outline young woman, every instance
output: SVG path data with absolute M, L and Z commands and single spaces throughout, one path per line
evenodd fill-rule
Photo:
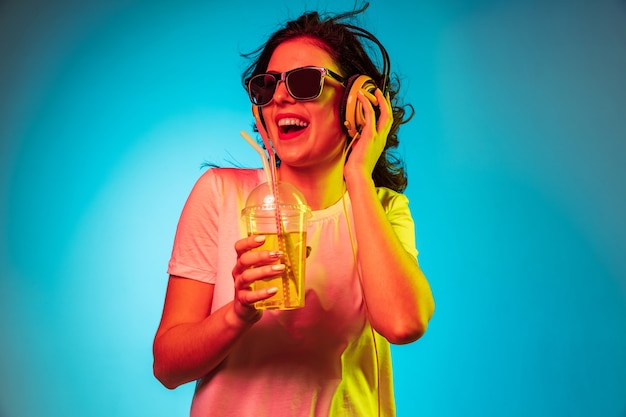
M 307 232 L 307 245 L 312 248 L 306 264 L 306 307 L 288 311 L 254 309 L 253 303 L 273 296 L 275 289 L 252 290 L 252 282 L 279 274 L 281 266 L 276 266 L 277 253 L 251 250 L 263 245 L 263 238 L 248 236 L 239 216 L 249 192 L 266 179 L 262 170 L 210 168 L 196 183 L 181 214 L 168 271 L 170 275 L 161 322 L 154 340 L 154 374 L 169 389 L 197 380 L 190 416 L 395 416 L 392 382 L 390 344 L 411 343 L 423 335 L 435 307 L 429 285 L 417 262 L 413 223 L 403 190 L 407 183 L 403 169 L 388 151 L 397 145 L 397 131 L 404 118 L 404 109 L 396 104 L 398 89 L 391 86 L 387 95 L 379 88 L 353 88 L 355 75 L 368 75 L 378 87 L 389 88 L 386 71 L 379 71 L 361 44 L 375 40 L 367 32 L 343 22 L 363 10 L 323 19 L 316 13 L 305 14 L 271 36 L 243 77 L 251 100 L 258 111 L 257 125 L 260 135 L 270 141 L 281 162 L 277 171 L 281 181 L 291 183 L 301 191 L 312 211 Z M 359 133 L 347 133 L 344 122 L 347 94 L 363 115 Z

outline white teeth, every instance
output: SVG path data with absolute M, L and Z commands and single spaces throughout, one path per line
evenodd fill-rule
M 294 118 L 284 118 L 278 120 L 277 125 L 281 127 L 290 126 L 308 127 L 308 123 L 300 119 Z

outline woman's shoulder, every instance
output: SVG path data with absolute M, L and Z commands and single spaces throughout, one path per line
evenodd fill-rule
M 393 205 L 408 205 L 408 199 L 405 194 L 395 191 L 389 188 L 383 187 L 377 187 L 376 190 L 378 198 L 382 205 L 386 208 Z
M 225 168 L 216 167 L 208 169 L 198 180 L 198 183 L 218 185 L 225 187 L 239 187 L 243 186 L 245 188 L 250 185 L 255 186 L 261 182 L 263 173 L 261 169 L 247 168 Z
M 191 197 L 199 197 L 204 200 L 208 196 L 213 199 L 216 198 L 225 198 L 229 197 L 236 198 L 235 196 L 246 195 L 260 183 L 263 181 L 263 171 L 259 169 L 235 168 L 215 168 L 211 167 L 198 178 L 191 191 Z

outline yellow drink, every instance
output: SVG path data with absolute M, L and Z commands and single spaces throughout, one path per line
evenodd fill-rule
M 299 308 L 304 306 L 304 280 L 306 253 L 306 232 L 291 232 L 282 234 L 282 242 L 279 242 L 277 234 L 264 234 L 266 239 L 263 245 L 255 250 L 280 250 L 284 254 L 278 262 L 285 264 L 286 267 L 280 276 L 254 282 L 252 288 L 255 290 L 272 287 L 278 288 L 278 292 L 269 298 L 255 303 L 255 308 L 260 309 L 276 309 L 287 310 Z

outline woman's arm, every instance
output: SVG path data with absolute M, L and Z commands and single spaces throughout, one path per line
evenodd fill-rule
M 392 343 L 400 344 L 413 342 L 423 335 L 434 310 L 434 302 L 429 284 L 416 259 L 405 250 L 393 229 L 378 198 L 371 175 L 374 166 L 383 149 L 392 120 L 391 106 L 378 89 L 376 93 L 379 103 L 383 103 L 377 124 L 371 104 L 363 96 L 359 97 L 365 108 L 366 123 L 360 139 L 355 145 L 344 170 L 344 176 L 351 200 L 359 203 L 352 205 L 355 227 L 355 233 L 358 244 L 358 261 L 361 267 L 363 288 L 372 326 Z
M 153 370 L 157 379 L 168 388 L 172 389 L 184 383 L 198 379 L 207 374 L 225 358 L 232 345 L 251 324 L 237 318 L 233 312 L 232 303 L 209 315 L 214 286 L 203 282 L 170 275 L 167 289 L 162 318 L 155 337 L 153 348 L 154 359 Z
M 153 369 L 155 376 L 166 387 L 172 389 L 180 385 L 203 377 L 216 367 L 228 354 L 237 340 L 257 321 L 261 318 L 261 312 L 254 309 L 254 302 L 268 298 L 276 292 L 273 288 L 256 291 L 250 290 L 250 284 L 256 280 L 270 277 L 280 273 L 283 265 L 269 265 L 276 261 L 276 256 L 267 251 L 249 251 L 263 244 L 263 237 L 253 236 L 238 241 L 235 245 L 238 254 L 237 263 L 233 269 L 235 292 L 234 300 L 211 314 L 214 285 L 198 281 L 170 275 L 167 289 L 162 317 L 154 340 L 153 349 L 154 360 Z
M 358 244 L 358 261 L 360 265 L 364 293 L 372 326 L 392 343 L 398 344 L 409 343 L 416 340 L 423 335 L 434 310 L 434 302 L 429 285 L 415 258 L 405 250 L 388 220 L 377 196 L 373 182 L 352 179 L 349 183 L 348 190 L 352 200 L 359 203 L 352 205 L 355 227 L 355 233 Z

